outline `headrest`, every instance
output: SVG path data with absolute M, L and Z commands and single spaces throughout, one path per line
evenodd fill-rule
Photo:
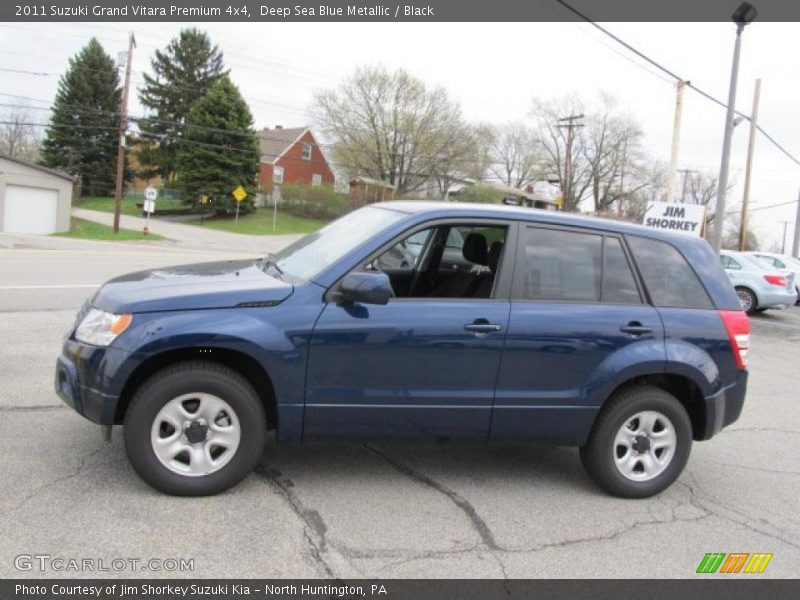
M 488 253 L 488 266 L 492 273 L 496 273 L 498 267 L 504 244 L 500 241 L 496 241 L 491 244 Z
M 464 241 L 462 249 L 463 257 L 470 262 L 477 264 L 486 266 L 488 263 L 488 250 L 486 238 L 482 234 L 476 233 L 470 233 Z

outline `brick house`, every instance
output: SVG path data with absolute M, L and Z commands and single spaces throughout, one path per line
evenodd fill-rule
M 274 129 L 264 128 L 258 135 L 261 152 L 260 167 L 258 181 L 260 187 L 269 188 L 272 183 L 296 183 L 318 185 L 335 183 L 335 176 L 314 136 L 308 127 L 284 128 L 278 126 Z

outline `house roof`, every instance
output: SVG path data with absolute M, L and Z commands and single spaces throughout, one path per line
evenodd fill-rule
M 395 189 L 395 186 L 388 182 L 366 177 L 358 176 L 350 180 L 350 185 L 361 183 L 389 189 Z
M 261 153 L 261 162 L 273 164 L 284 154 L 308 131 L 308 127 L 298 127 L 294 128 L 266 129 L 260 131 L 258 135 Z
M 42 166 L 33 162 L 1 154 L 0 155 L 0 160 L 4 160 L 24 166 L 33 169 L 58 177 L 65 179 L 72 182 L 77 178 L 61 171 L 54 169 Z M 2 172 L 1 168 L 0 172 Z

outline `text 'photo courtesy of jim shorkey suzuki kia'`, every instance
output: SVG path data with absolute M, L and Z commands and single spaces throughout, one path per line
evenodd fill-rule
M 684 469 L 694 441 L 707 440 L 739 418 L 745 396 L 750 323 L 718 257 L 704 240 L 684 234 L 564 213 L 494 205 L 399 201 L 370 205 L 349 214 L 272 255 L 254 260 L 193 264 L 133 273 L 108 281 L 83 307 L 66 339 L 56 367 L 55 386 L 62 399 L 85 417 L 108 428 L 123 424 L 126 453 L 136 472 L 152 487 L 173 495 L 206 495 L 221 492 L 243 479 L 262 458 L 268 430 L 274 430 L 278 443 L 381 440 L 425 442 L 536 443 L 579 447 L 581 460 L 592 479 L 609 494 L 631 498 L 652 496 L 668 487 Z

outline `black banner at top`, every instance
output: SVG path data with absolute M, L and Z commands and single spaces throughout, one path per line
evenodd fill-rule
M 173 0 L 3 0 L 0 4 L 0 21 L 37 22 L 104 21 L 157 22 L 227 21 L 234 22 L 280 22 L 284 21 L 363 22 L 516 22 L 579 21 L 585 19 L 604 22 L 728 22 L 742 0 Z M 796 0 L 751 0 L 751 4 L 757 8 L 759 22 L 800 21 L 800 3 Z

